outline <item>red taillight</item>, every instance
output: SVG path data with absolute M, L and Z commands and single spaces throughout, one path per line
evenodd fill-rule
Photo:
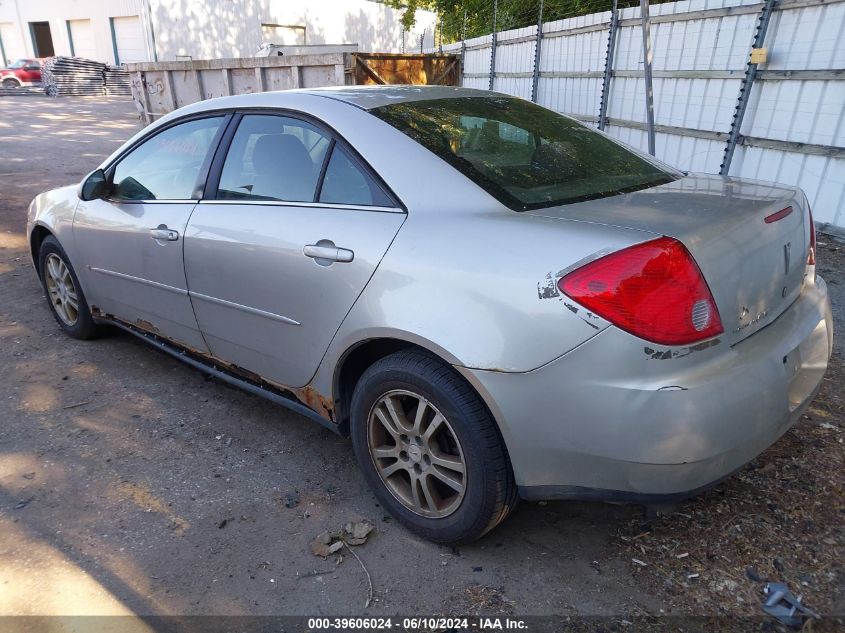
M 809 251 L 807 262 L 807 265 L 811 266 L 815 266 L 816 262 L 815 256 L 816 248 L 816 234 L 811 209 L 808 204 L 810 236 Z
M 723 333 L 723 328 L 715 302 L 698 266 L 683 244 L 672 238 L 663 237 L 621 250 L 593 261 L 559 279 L 558 286 L 559 290 L 590 310 L 624 330 L 649 341 L 669 345 L 690 344 Z
M 764 222 L 768 224 L 776 222 L 786 217 L 792 213 L 793 208 L 790 206 L 783 209 L 764 218 Z

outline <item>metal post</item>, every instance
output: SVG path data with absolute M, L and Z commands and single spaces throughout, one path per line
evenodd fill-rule
M 424 46 L 425 28 L 420 36 L 420 53 L 422 54 L 424 51 Z
M 405 54 L 406 50 L 406 32 L 404 26 L 403 26 L 401 31 L 402 35 L 401 48 L 401 53 Z
M 461 38 L 461 52 L 460 71 L 461 85 L 463 85 L 463 75 L 465 71 L 466 65 L 466 52 L 467 18 L 467 12 L 464 8 L 464 14 Z
M 147 18 L 146 22 L 148 23 L 153 55 L 153 61 L 158 62 L 156 37 L 155 36 L 155 30 L 153 16 L 151 4 L 151 0 L 147 0 L 146 7 Z
M 609 29 L 607 51 L 602 87 L 600 106 L 598 121 L 598 128 L 603 131 L 607 124 L 607 112 L 609 105 L 610 86 L 612 78 L 615 47 L 618 31 L 618 17 L 617 0 L 613 0 L 611 14 Z
M 537 93 L 540 69 L 540 61 L 541 45 L 543 33 L 543 10 L 544 4 L 543 0 L 540 0 L 539 5 L 536 40 L 535 45 L 534 64 L 532 82 L 531 100 L 535 103 L 537 102 Z
M 647 123 L 648 143 L 649 153 L 655 156 L 655 140 L 653 100 L 652 69 L 652 57 L 649 16 L 649 0 L 640 0 L 643 40 L 644 62 L 644 73 L 646 97 L 646 107 Z
M 494 85 L 496 57 L 497 37 L 497 10 L 498 0 L 494 0 L 493 24 L 491 47 L 490 72 L 489 77 L 489 84 L 488 89 L 493 90 Z
M 750 96 L 752 86 L 756 77 L 758 63 L 752 63 L 750 55 L 745 75 L 741 83 L 739 95 L 734 114 L 728 139 L 719 173 L 723 176 L 728 176 L 735 148 L 739 140 L 741 127 Z M 758 20 L 757 28 L 751 49 L 761 48 L 765 41 L 766 34 L 772 13 L 777 0 L 766 0 Z

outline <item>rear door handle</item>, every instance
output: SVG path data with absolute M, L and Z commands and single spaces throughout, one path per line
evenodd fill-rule
M 177 241 L 179 237 L 178 231 L 170 229 L 165 225 L 160 225 L 156 228 L 150 230 L 151 238 L 158 241 Z
M 344 263 L 352 262 L 354 258 L 354 251 L 347 249 L 338 247 L 330 240 L 319 240 L 316 244 L 306 245 L 303 249 L 303 254 L 308 257 L 315 259 L 316 263 L 320 265 L 327 266 L 335 262 Z

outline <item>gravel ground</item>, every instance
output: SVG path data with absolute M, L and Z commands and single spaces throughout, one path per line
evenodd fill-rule
M 292 413 L 211 380 L 123 334 L 88 343 L 63 337 L 49 314 L 26 253 L 24 209 L 37 192 L 78 180 L 139 127 L 132 104 L 124 100 L 0 98 L 0 360 L 0 614 L 366 614 L 509 613 L 522 615 L 613 616 L 615 621 L 664 613 L 743 616 L 760 614 L 762 579 L 783 579 L 804 596 L 808 605 L 825 614 L 843 613 L 843 448 L 842 337 L 822 392 L 805 418 L 777 444 L 723 485 L 665 516 L 646 521 L 641 508 L 587 503 L 524 503 L 508 521 L 478 543 L 457 549 L 420 541 L 389 519 L 368 491 L 356 467 L 349 442 Z M 375 522 L 377 530 L 357 552 L 373 579 L 375 602 L 366 610 L 367 580 L 355 558 L 321 560 L 308 552 L 311 539 L 361 517 Z M 845 246 L 821 239 L 820 266 L 837 304 L 837 325 L 842 332 L 845 309 Z

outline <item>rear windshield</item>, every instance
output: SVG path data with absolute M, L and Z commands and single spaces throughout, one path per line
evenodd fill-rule
M 519 211 L 589 200 L 656 186 L 677 179 L 679 174 L 626 148 L 608 137 L 564 116 L 524 100 L 502 96 L 483 96 L 440 99 L 397 103 L 375 108 L 370 112 L 407 135 L 446 161 L 510 208 Z

